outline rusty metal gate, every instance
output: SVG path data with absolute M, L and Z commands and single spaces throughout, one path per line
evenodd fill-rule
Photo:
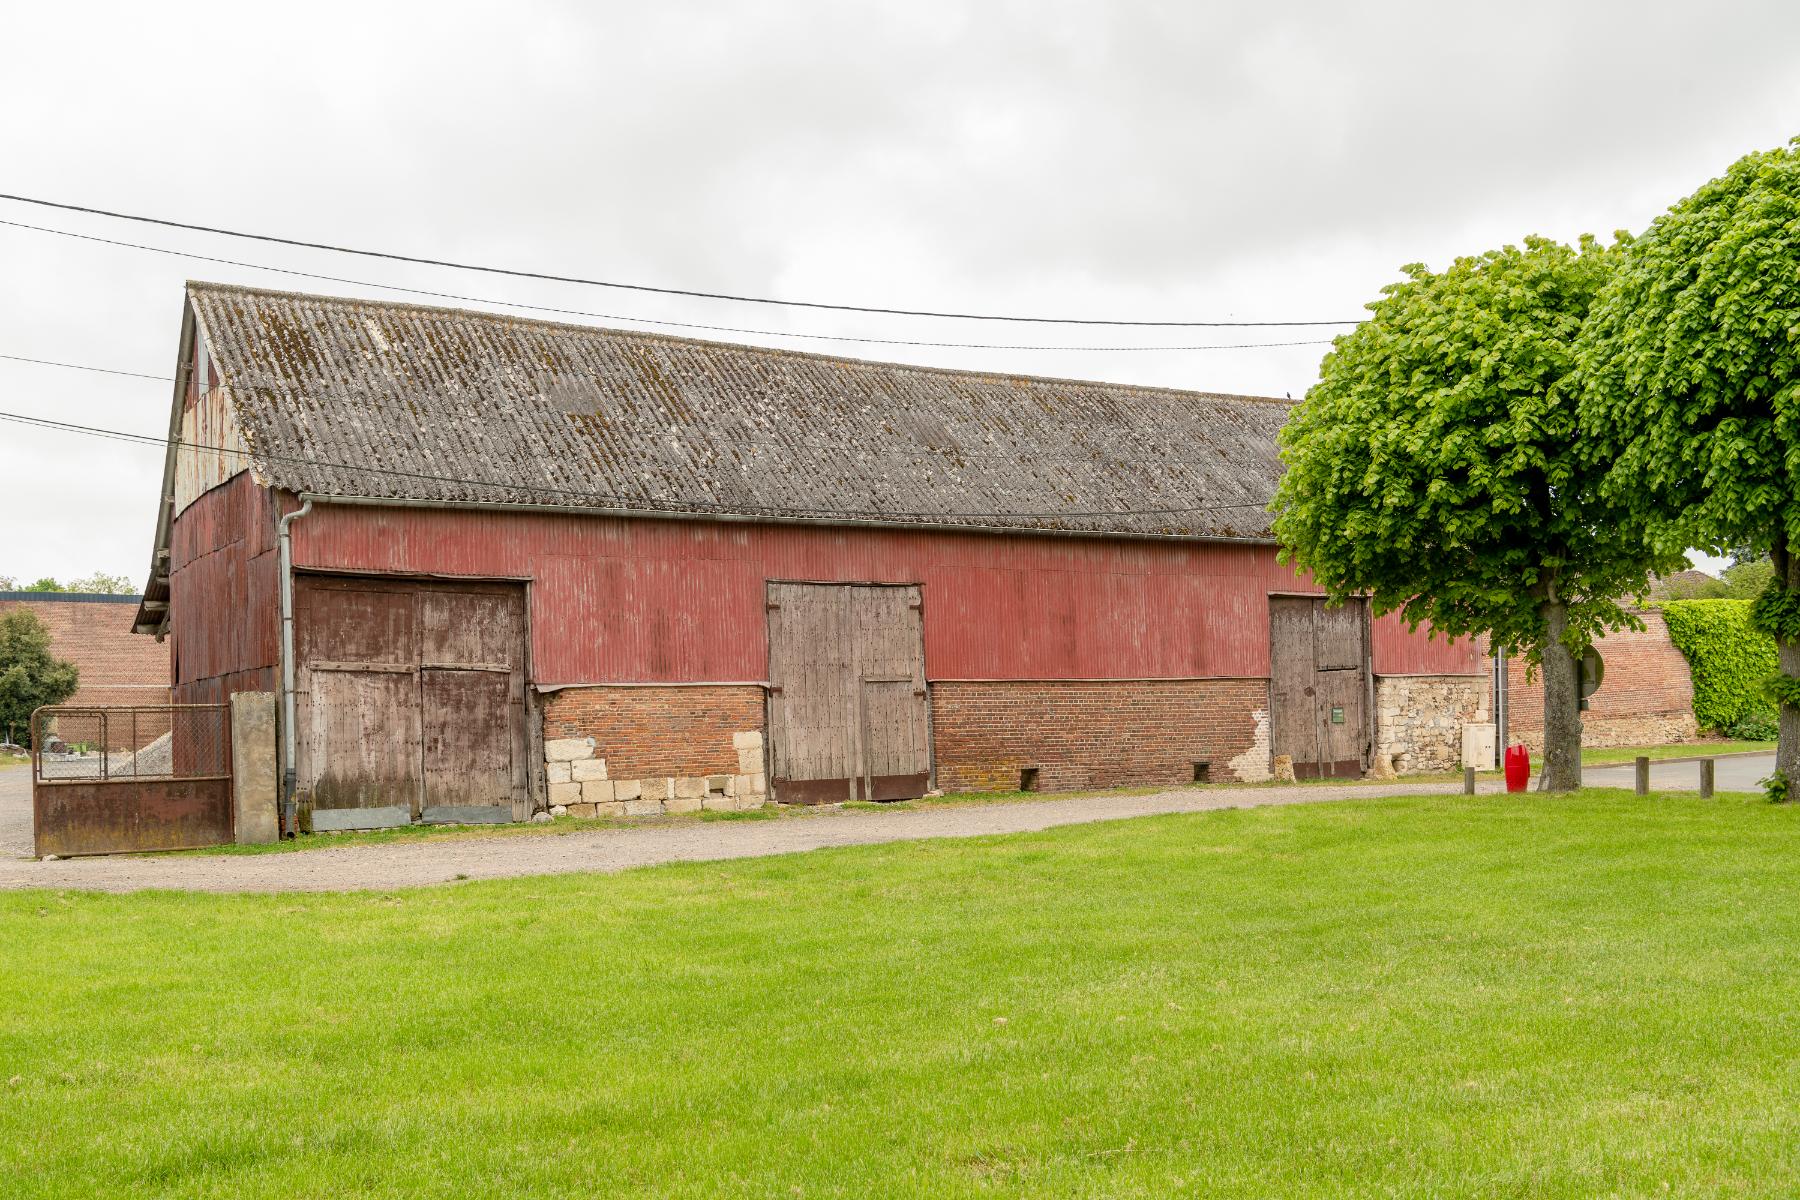
M 39 855 L 85 855 L 193 848 L 228 843 L 233 839 L 232 769 L 229 706 L 222 704 L 124 706 L 51 706 L 38 709 L 31 718 L 35 852 Z
M 1329 608 L 1321 598 L 1278 596 L 1270 599 L 1271 659 L 1271 754 L 1291 756 L 1295 778 L 1358 777 L 1365 770 L 1369 745 L 1369 642 L 1366 604 L 1360 600 Z
M 930 785 L 929 705 L 924 670 L 921 594 L 917 586 L 769 583 L 768 588 L 773 796 L 786 803 L 821 803 L 854 799 L 894 800 L 922 796 Z

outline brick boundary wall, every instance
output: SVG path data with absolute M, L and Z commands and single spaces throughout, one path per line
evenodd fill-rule
M 75 664 L 79 671 L 78 691 L 67 703 L 83 705 L 159 705 L 171 702 L 170 644 L 131 632 L 139 597 L 0 592 L 0 614 L 21 607 L 32 610 L 49 631 L 52 653 Z
M 1041 789 L 1055 790 L 1136 785 L 1176 785 L 1193 781 L 1195 762 L 1209 763 L 1209 779 L 1250 781 L 1268 779 L 1268 680 L 1259 678 L 1144 681 L 935 682 L 930 686 L 938 786 L 946 791 L 1017 790 L 1023 768 L 1037 767 Z
M 1686 659 L 1670 640 L 1662 615 L 1652 610 L 1637 613 L 1646 626 L 1645 631 L 1621 630 L 1609 634 L 1596 645 L 1607 666 L 1604 683 L 1583 715 L 1583 745 L 1595 747 L 1659 744 L 1692 740 L 1698 731 L 1694 717 L 1691 669 Z M 1542 751 L 1542 676 L 1527 681 L 1525 661 L 1515 657 L 1507 663 L 1508 741 L 1525 743 L 1536 754 Z
M 609 773 L 614 779 L 729 774 L 739 772 L 739 758 L 733 735 L 764 728 L 763 690 L 753 685 L 644 686 L 624 687 L 599 685 L 563 688 L 543 697 L 544 739 L 594 738 L 594 756 L 607 760 Z

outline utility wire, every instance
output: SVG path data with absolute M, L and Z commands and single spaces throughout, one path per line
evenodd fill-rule
M 686 330 L 843 343 L 984 350 L 1110 352 L 1149 352 L 1225 350 L 1330 345 L 1331 339 L 1265 343 L 1142 346 L 973 343 L 818 334 L 694 323 L 530 304 L 321 274 L 188 252 L 2 219 L 0 225 L 9 227 L 191 260 L 279 274 L 297 278 L 361 287 L 460 303 L 496 306 L 567 317 L 626 322 Z
M 990 512 L 986 513 L 827 509 L 730 503 L 674 497 L 626 497 L 513 481 L 482 480 L 339 463 L 298 456 L 248 451 L 216 445 L 188 442 L 0 411 L 0 420 L 36 427 L 139 444 L 196 452 L 217 453 L 242 460 L 292 463 L 320 468 L 521 493 L 559 495 L 587 501 L 594 506 L 648 512 L 686 511 L 697 515 L 733 515 L 787 517 L 828 520 L 833 518 L 954 522 L 960 521 L 1037 519 L 1050 520 L 1136 516 L 1168 516 L 1250 508 L 1266 510 L 1267 502 L 1147 509 L 1044 512 Z M 410 498 L 369 496 L 371 500 Z M 658 505 L 681 505 L 677 510 Z
M 612 433 L 660 443 L 683 442 L 710 451 L 722 446 L 767 447 L 778 450 L 790 450 L 798 446 L 814 450 L 842 451 L 842 443 L 835 440 L 816 441 L 798 437 L 781 440 L 712 433 L 699 441 L 676 437 L 666 428 L 613 428 Z M 1017 453 L 926 445 L 915 450 L 891 450 L 863 448 L 855 452 L 859 457 L 895 461 L 916 465 L 921 457 L 932 456 L 957 460 L 991 460 L 1017 464 Z M 0 354 L 0 360 L 143 379 L 169 384 L 176 383 L 175 377 L 102 367 L 94 365 Z M 224 384 L 227 390 L 285 397 L 291 390 L 271 385 L 231 381 Z M 1163 464 L 1212 465 L 1217 459 L 1161 458 Z
M 0 199 L 41 207 L 267 243 L 408 263 L 528 279 L 693 298 L 817 310 L 998 322 L 1125 327 L 1190 328 L 1331 326 L 1360 324 L 1360 319 L 1289 321 L 1181 321 L 1106 319 L 945 311 L 793 300 L 568 276 L 406 255 L 227 229 L 0 192 Z
M 173 378 L 169 376 L 102 367 L 85 364 L 42 359 L 9 354 L 0 354 L 0 360 L 32 364 L 151 380 L 166 383 L 174 383 Z

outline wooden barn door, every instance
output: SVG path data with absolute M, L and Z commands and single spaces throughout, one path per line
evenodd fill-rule
M 770 583 L 769 590 L 771 781 L 773 797 L 786 803 L 823 803 L 851 799 L 891 800 L 921 796 L 930 786 L 929 708 L 924 671 L 921 598 L 917 586 Z
M 1291 756 L 1296 778 L 1358 777 L 1366 767 L 1368 664 L 1365 605 L 1359 600 L 1331 609 L 1321 599 L 1305 597 L 1272 597 L 1270 603 L 1271 655 L 1271 754 Z
M 529 816 L 523 593 L 517 585 L 410 581 L 303 575 L 295 577 L 297 778 L 311 805 L 313 829 L 367 828 L 423 821 L 508 821 Z

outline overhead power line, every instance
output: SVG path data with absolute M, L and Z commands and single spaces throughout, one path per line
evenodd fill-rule
M 841 450 L 841 443 L 832 439 L 822 441 L 791 437 L 785 440 L 737 436 L 710 431 L 702 441 L 676 438 L 665 429 L 631 431 L 655 442 L 684 441 L 711 452 L 721 446 L 766 447 L 776 450 L 790 450 L 796 448 Z M 857 452 L 861 457 L 897 461 L 915 465 L 921 453 L 957 460 L 990 460 L 1015 464 L 1019 458 L 1014 451 L 985 451 L 960 447 L 923 446 L 917 450 L 870 448 L 864 447 Z M 177 382 L 173 376 L 130 371 L 87 364 L 0 353 L 0 360 L 148 380 L 169 385 Z M 228 389 L 278 396 L 281 391 L 273 386 L 226 383 Z M 1159 459 L 1165 464 L 1211 465 L 1215 460 L 1210 457 L 1202 459 L 1180 458 Z M 1251 505 L 1228 505 L 1224 507 L 1255 507 Z
M 1053 520 L 1139 516 L 1172 516 L 1219 511 L 1267 508 L 1267 501 L 1163 508 L 1044 512 L 947 512 L 831 509 L 730 503 L 679 497 L 630 497 L 507 480 L 485 480 L 324 461 L 302 456 L 252 452 L 216 445 L 190 442 L 0 411 L 0 421 L 132 443 L 197 452 L 217 453 L 245 461 L 255 458 L 410 480 L 489 488 L 530 495 L 551 495 L 574 498 L 591 506 L 652 513 L 677 511 L 700 515 L 791 517 L 820 520 L 844 519 L 940 521 L 944 522 L 1031 519 Z
M 619 321 L 675 329 L 841 343 L 983 350 L 1109 352 L 1163 352 L 1279 348 L 1331 344 L 1331 339 L 1260 343 L 1181 345 L 1081 345 L 972 343 L 822 334 L 724 326 L 582 310 L 494 299 L 315 273 L 200 254 L 2 219 L 2 226 L 174 257 L 284 275 L 289 277 L 361 287 L 466 304 L 479 304 L 590 320 Z
M 321 251 L 518 278 L 681 297 L 827 311 L 979 321 L 1117 327 L 1216 328 L 1335 326 L 1360 324 L 1360 319 L 1330 320 L 1249 321 L 1137 320 L 966 312 L 796 300 L 572 276 L 423 257 L 223 228 L 48 200 L 16 194 L 0 193 L 0 198 L 29 205 L 189 231 Z
M 169 376 L 102 367 L 86 364 L 49 360 L 10 354 L 0 354 L 0 360 L 9 361 L 144 379 L 166 383 L 174 383 L 173 378 Z

